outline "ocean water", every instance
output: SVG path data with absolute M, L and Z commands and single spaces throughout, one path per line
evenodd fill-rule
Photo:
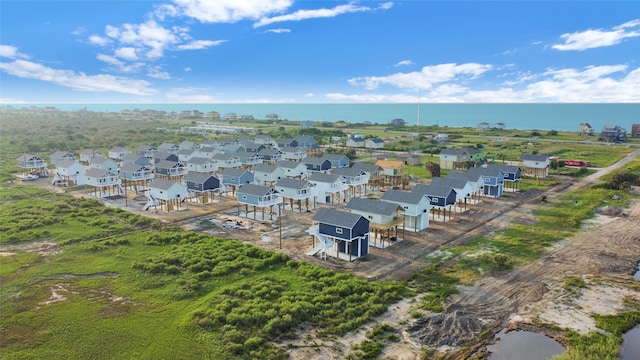
M 37 106 L 54 106 L 61 110 L 78 110 L 84 108 L 94 111 L 117 111 L 138 109 L 142 110 L 149 109 L 169 111 L 198 110 L 202 112 L 217 111 L 222 115 L 233 112 L 242 115 L 252 115 L 258 119 L 263 119 L 270 113 L 279 114 L 282 119 L 301 121 L 305 120 L 334 122 L 340 120 L 352 123 L 356 123 L 368 121 L 372 123 L 386 124 L 393 119 L 402 118 L 410 125 L 415 125 L 419 120 L 421 125 L 434 125 L 456 127 L 474 127 L 483 121 L 490 124 L 504 123 L 506 128 L 569 131 L 578 131 L 580 123 L 589 123 L 598 133 L 604 125 L 618 125 L 630 131 L 632 124 L 640 123 L 640 104 L 446 104 L 346 104 L 342 103 L 334 104 L 302 104 L 298 103 L 280 104 L 272 104 L 28 104 L 15 104 L 14 107 Z

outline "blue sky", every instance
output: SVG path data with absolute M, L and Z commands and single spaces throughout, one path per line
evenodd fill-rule
M 30 103 L 344 103 L 521 103 L 640 102 L 640 1 L 302 1 L 284 0 L 52 1 L 0 1 L 0 102 L 7 104 Z

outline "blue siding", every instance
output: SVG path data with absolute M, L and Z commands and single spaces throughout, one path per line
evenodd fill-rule
M 252 205 L 258 205 L 259 203 L 259 196 L 247 194 L 244 194 L 238 193 L 238 200 L 243 203 L 246 203 Z
M 350 229 L 342 228 L 332 225 L 321 223 L 319 223 L 319 232 L 328 236 L 340 239 L 346 240 L 350 240 L 351 238 L 351 231 Z M 342 229 L 342 234 L 337 233 L 336 229 L 339 229 L 337 228 Z

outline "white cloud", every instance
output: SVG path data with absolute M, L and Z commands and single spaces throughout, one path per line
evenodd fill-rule
M 185 30 L 181 28 L 167 29 L 152 19 L 140 24 L 125 24 L 117 27 L 110 25 L 106 26 L 105 32 L 108 37 L 122 44 L 136 47 L 138 55 L 143 55 L 150 59 L 156 59 L 162 57 L 165 49 L 169 46 L 179 43 L 181 39 L 176 34 Z
M 149 69 L 147 73 L 147 76 L 158 79 L 165 80 L 169 80 L 171 77 L 169 73 L 161 70 L 158 66 L 155 68 Z
M 99 60 L 111 65 L 111 70 L 122 73 L 133 73 L 138 71 L 144 67 L 144 63 L 140 62 L 128 63 L 122 61 L 115 57 L 104 54 L 99 54 L 95 57 Z
M 378 9 L 385 10 L 389 9 L 392 5 L 392 3 L 385 3 L 377 9 L 365 6 L 358 6 L 353 4 L 339 5 L 333 8 L 327 9 L 327 8 L 308 10 L 301 10 L 288 14 L 271 17 L 264 17 L 257 21 L 253 26 L 255 28 L 268 25 L 275 23 L 289 21 L 298 21 L 317 18 L 329 18 L 348 13 L 365 12 L 373 11 Z
M 168 4 L 159 8 L 156 14 L 159 18 L 164 18 L 164 16 L 186 16 L 197 20 L 204 23 L 231 23 L 246 19 L 257 19 L 271 14 L 283 12 L 291 6 L 293 2 L 290 0 L 272 0 L 268 1 L 260 0 L 217 0 L 213 1 L 207 0 L 174 0 L 172 4 Z
M 396 67 L 401 66 L 405 66 L 415 64 L 410 60 L 404 60 L 399 62 L 394 65 Z
M 289 33 L 292 31 L 289 29 L 283 28 L 280 28 L 276 29 L 271 29 L 265 30 L 265 33 Z
M 178 45 L 175 49 L 182 50 L 194 50 L 205 49 L 209 47 L 216 46 L 226 42 L 226 40 L 219 40 L 215 41 L 209 40 L 196 40 L 183 45 Z
M 525 73 L 515 74 L 518 78 L 513 81 L 505 81 L 500 87 L 489 89 L 476 86 L 467 78 L 458 79 L 454 76 L 452 81 L 432 82 L 432 86 L 419 94 L 376 94 L 354 94 L 350 95 L 339 93 L 324 94 L 324 98 L 331 101 L 352 102 L 419 102 L 450 103 L 471 103 L 475 102 L 488 103 L 526 103 L 547 102 L 570 103 L 635 103 L 640 102 L 640 68 L 631 69 L 626 65 L 606 65 L 604 66 L 590 66 L 580 69 L 567 68 L 559 69 L 549 69 L 540 73 Z M 496 71 L 501 68 L 493 67 Z M 509 72 L 507 76 L 514 76 Z M 507 71 L 510 67 L 504 67 Z
M 193 70 L 189 67 L 185 67 L 184 70 L 185 72 L 189 72 Z
M 77 28 L 71 32 L 71 34 L 76 35 L 80 35 L 86 32 L 86 29 L 82 27 L 79 27 Z
M 124 47 L 116 49 L 115 48 L 114 55 L 116 57 L 121 58 L 127 60 L 134 61 L 138 59 L 138 56 L 136 52 L 136 49 L 132 47 Z
M 640 36 L 640 19 L 636 19 L 612 28 L 611 30 L 595 29 L 591 29 L 579 32 L 561 34 L 560 38 L 565 42 L 553 45 L 551 48 L 562 51 L 574 50 L 581 51 L 593 48 L 603 47 L 615 45 L 620 43 L 626 39 Z
M 450 63 L 423 67 L 421 71 L 406 73 L 397 73 L 386 76 L 357 77 L 348 80 L 349 84 L 362 87 L 369 90 L 375 89 L 384 84 L 408 90 L 418 91 L 431 89 L 435 84 L 453 81 L 461 81 L 467 79 L 473 79 L 492 69 L 493 65 L 472 63 L 460 64 Z
M 82 91 L 97 92 L 113 92 L 137 95 L 150 95 L 155 93 L 156 91 L 150 88 L 147 81 L 109 75 L 105 74 L 91 75 L 87 75 L 83 73 L 77 73 L 71 70 L 60 70 L 51 68 L 32 62 L 24 60 L 16 60 L 10 63 L 0 63 L 0 69 L 7 74 L 23 78 L 32 79 L 48 82 Z
M 8 58 L 13 59 L 27 59 L 30 57 L 25 54 L 23 54 L 19 52 L 17 47 L 9 45 L 0 45 L 0 57 Z
M 92 44 L 100 46 L 105 46 L 111 43 L 112 42 L 109 38 L 100 36 L 95 34 L 90 36 L 89 36 L 88 40 L 90 44 Z

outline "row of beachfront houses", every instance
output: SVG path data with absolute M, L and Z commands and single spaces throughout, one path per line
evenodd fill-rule
M 439 155 L 441 168 L 451 170 L 464 169 L 487 162 L 485 154 L 480 150 L 470 147 L 464 147 L 460 149 L 443 149 Z M 525 176 L 539 178 L 546 178 L 549 174 L 551 159 L 548 155 L 536 154 L 521 154 L 520 159 L 520 166 Z
M 271 177 L 269 169 L 274 165 L 259 164 L 250 170 L 241 167 L 224 169 L 218 173 L 188 172 L 180 178 L 158 177 L 149 168 L 136 166 L 137 170 L 146 169 L 141 173 L 129 173 L 125 164 L 118 173 L 107 169 L 89 168 L 87 172 L 87 184 L 99 188 L 114 186 L 122 187 L 120 180 L 134 182 L 142 181 L 147 199 L 144 209 L 159 208 L 168 211 L 176 210 L 194 200 L 205 202 L 218 192 L 231 191 L 238 204 L 238 213 L 256 219 L 261 213 L 261 220 L 285 210 L 310 212 L 315 209 L 308 232 L 314 238 L 314 245 L 310 255 L 323 254 L 351 260 L 366 256 L 371 246 L 385 247 L 400 238 L 399 229 L 418 232 L 428 228 L 430 220 L 446 221 L 480 201 L 483 196 L 501 197 L 505 189 L 517 189 L 522 174 L 521 167 L 497 164 L 488 164 L 465 171 L 450 171 L 444 179 L 436 177 L 427 185 L 416 185 L 409 191 L 394 189 L 385 191 L 380 199 L 365 198 L 366 190 L 362 190 L 373 178 L 384 175 L 385 169 L 379 165 L 386 166 L 392 161 L 381 161 L 378 165 L 357 163 L 350 167 L 336 167 L 327 172 L 313 171 L 304 176 L 294 173 L 288 176 L 282 171 L 279 176 Z M 66 159 L 59 163 L 56 171 L 67 162 L 73 161 Z M 317 203 L 330 204 L 317 209 Z M 398 166 L 391 166 L 393 172 L 397 172 Z

